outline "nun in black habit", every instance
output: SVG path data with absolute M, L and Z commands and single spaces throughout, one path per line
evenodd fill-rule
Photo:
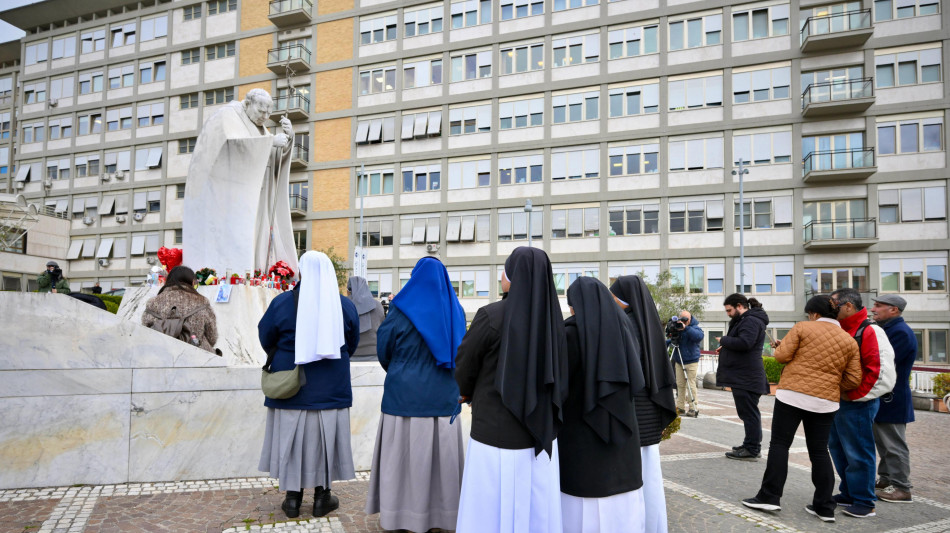
M 559 434 L 563 529 L 569 533 L 622 531 L 636 533 L 644 531 L 644 502 L 642 488 L 639 432 L 633 395 L 644 386 L 638 347 L 634 340 L 629 322 L 604 284 L 594 277 L 579 277 L 567 289 L 567 299 L 572 315 L 565 321 L 569 370 L 569 393 L 564 410 L 564 423 Z
M 666 349 L 663 327 L 654 301 L 646 285 L 639 276 L 620 276 L 609 289 L 628 318 L 635 341 L 639 347 L 640 361 L 645 381 L 645 387 L 634 395 L 640 441 L 644 501 L 646 510 L 645 531 L 649 533 L 665 533 L 667 529 L 666 505 L 660 461 L 659 448 L 662 432 L 677 417 L 674 397 L 675 379 Z
M 455 377 L 463 399 L 472 402 L 472 423 L 458 514 L 457 533 L 545 533 L 562 532 L 557 437 L 563 418 L 563 408 L 567 393 L 567 357 L 563 317 L 553 281 L 551 264 L 546 254 L 537 248 L 520 247 L 515 249 L 506 262 L 502 283 L 505 298 L 479 309 L 458 349 Z

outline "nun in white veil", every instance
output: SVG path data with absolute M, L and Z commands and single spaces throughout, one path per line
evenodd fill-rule
M 313 516 L 324 516 L 339 506 L 339 499 L 330 492 L 331 481 L 353 479 L 355 475 L 350 439 L 349 410 L 352 400 L 349 360 L 357 345 L 359 337 L 359 317 L 353 302 L 340 294 L 333 265 L 326 255 L 315 251 L 309 251 L 300 258 L 300 281 L 295 288 L 274 298 L 258 325 L 261 345 L 269 355 L 273 352 L 272 371 L 292 370 L 298 364 L 307 381 L 293 397 L 280 400 L 265 398 L 264 404 L 267 408 L 266 430 L 259 468 L 279 480 L 280 489 L 288 492 L 282 508 L 289 519 L 299 516 L 304 488 L 314 488 Z

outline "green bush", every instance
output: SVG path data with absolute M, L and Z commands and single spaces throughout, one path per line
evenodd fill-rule
M 941 373 L 933 377 L 933 394 L 942 399 L 946 394 L 950 393 L 950 373 Z
M 113 314 L 117 314 L 118 308 L 119 308 L 118 304 L 115 303 L 111 301 L 104 301 L 107 311 L 108 311 Z
M 118 309 L 121 303 L 123 296 L 97 294 L 93 296 L 95 296 L 102 300 L 105 305 L 107 310 L 113 314 L 117 314 Z
M 678 415 L 663 431 L 661 435 L 661 441 L 664 441 L 670 439 L 672 435 L 679 431 L 681 424 L 681 419 Z
M 782 371 L 785 365 L 776 361 L 774 357 L 763 357 L 763 364 L 768 383 L 778 383 L 780 379 Z

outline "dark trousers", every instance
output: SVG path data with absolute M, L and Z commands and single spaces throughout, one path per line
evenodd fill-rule
M 742 445 L 745 448 L 751 453 L 756 455 L 760 454 L 762 437 L 761 417 L 758 404 L 761 395 L 747 390 L 737 389 L 733 387 L 732 392 L 739 418 L 743 421 L 745 429 L 745 436 Z
M 815 488 L 812 505 L 817 513 L 824 516 L 832 516 L 837 503 L 832 499 L 835 477 L 832 463 L 828 450 L 828 440 L 835 413 L 817 413 L 806 411 L 784 403 L 776 399 L 774 407 L 767 464 L 760 490 L 756 497 L 763 502 L 779 505 L 787 477 L 789 451 L 800 423 L 804 424 L 806 443 L 812 467 L 812 482 Z

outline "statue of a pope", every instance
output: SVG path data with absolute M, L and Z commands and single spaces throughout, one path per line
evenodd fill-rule
M 193 154 L 186 182 L 183 219 L 183 263 L 196 270 L 207 267 L 214 268 L 222 277 L 227 269 L 239 274 L 257 269 L 264 270 L 278 261 L 285 261 L 296 273 L 297 260 L 289 207 L 289 177 L 293 132 L 290 121 L 285 117 L 280 120 L 281 132 L 273 135 L 263 126 L 273 109 L 272 97 L 264 89 L 252 89 L 243 101 L 231 101 L 211 116 L 203 125 Z

